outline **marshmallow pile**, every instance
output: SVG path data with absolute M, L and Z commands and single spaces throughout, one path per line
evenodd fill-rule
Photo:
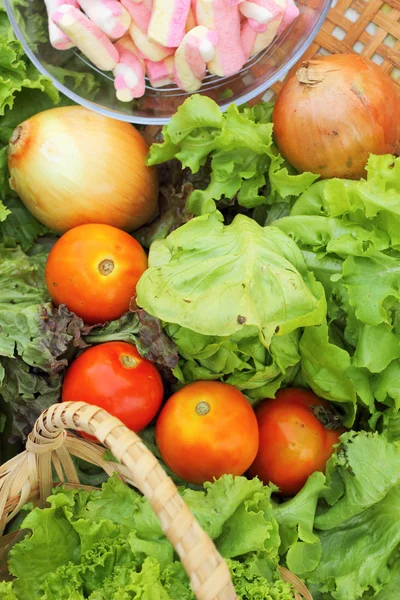
M 48 15 L 50 43 L 55 49 L 64 50 L 76 47 L 100 70 L 113 72 L 117 98 L 123 102 L 129 102 L 144 95 L 146 75 L 152 87 L 163 87 L 175 83 L 183 90 L 190 93 L 196 92 L 201 86 L 207 71 L 215 76 L 226 77 L 238 72 L 250 57 L 266 49 L 279 34 L 300 14 L 293 0 L 45 0 Z

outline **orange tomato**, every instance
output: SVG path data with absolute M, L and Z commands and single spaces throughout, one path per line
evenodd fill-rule
M 153 363 L 141 357 L 134 345 L 124 342 L 110 342 L 95 346 L 85 351 L 76 359 L 72 362 L 66 373 L 62 390 L 62 401 L 83 401 L 105 409 L 112 415 L 118 418 L 130 429 L 137 432 L 146 427 L 156 415 L 161 405 L 163 397 L 163 386 L 161 377 Z
M 280 490 L 283 495 L 292 496 L 299 492 L 306 482 L 307 478 L 315 471 L 325 471 L 326 463 L 333 452 L 333 446 L 339 442 L 339 437 L 344 430 L 326 429 L 313 413 L 311 406 L 322 406 L 328 409 L 329 403 L 315 395 L 312 391 L 298 388 L 288 388 L 279 391 L 275 399 L 265 401 L 255 409 L 259 427 L 260 442 L 257 456 L 249 471 L 250 476 L 258 476 L 265 484 L 274 483 Z
M 143 249 L 137 241 L 127 233 L 111 226 L 102 224 L 86 224 L 74 228 L 65 233 L 56 243 L 49 254 L 45 271 L 45 280 L 50 297 L 56 305 L 64 304 L 88 324 L 102 323 L 119 318 L 129 310 L 130 301 L 135 294 L 137 282 L 147 267 L 147 257 Z
M 168 467 L 181 478 L 191 483 L 200 484 L 218 478 L 224 474 L 242 475 L 252 463 L 257 453 L 259 437 L 256 416 L 251 406 L 243 394 L 233 386 L 224 383 L 211 381 L 198 381 L 184 387 L 170 397 L 161 411 L 156 424 L 156 442 L 162 458 Z

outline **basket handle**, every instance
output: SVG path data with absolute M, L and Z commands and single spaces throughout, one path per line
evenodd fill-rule
M 108 447 L 120 463 L 129 469 L 136 486 L 147 499 L 160 520 L 163 531 L 177 552 L 190 579 L 190 583 L 197 600 L 238 600 L 227 564 L 218 552 L 213 542 L 200 526 L 182 499 L 172 479 L 168 477 L 156 458 L 147 448 L 136 434 L 130 430 L 118 419 L 109 415 L 105 410 L 82 402 L 67 402 L 53 405 L 39 417 L 27 442 L 27 450 L 38 455 L 38 462 L 49 464 L 54 447 L 65 440 L 65 429 L 82 430 L 96 437 L 101 443 Z M 44 494 L 50 492 L 44 482 L 40 480 L 40 491 L 42 499 Z M 49 448 L 46 453 L 46 444 Z

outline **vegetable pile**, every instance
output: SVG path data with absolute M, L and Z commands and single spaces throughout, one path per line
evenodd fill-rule
M 182 496 L 203 528 L 213 539 L 218 549 L 228 562 L 239 597 L 246 600 L 294 600 L 293 590 L 279 578 L 277 563 L 286 560 L 288 567 L 306 580 L 315 599 L 340 599 L 377 598 L 381 600 L 393 600 L 399 584 L 399 554 L 400 532 L 397 500 L 400 486 L 400 447 L 389 440 L 396 428 L 389 427 L 386 435 L 364 432 L 343 434 L 339 452 L 328 461 L 326 477 L 320 472 L 314 473 L 299 494 L 292 499 L 279 504 L 270 498 L 275 486 L 263 486 L 259 480 L 225 475 L 213 484 L 207 483 L 204 491 L 180 488 Z M 32 510 L 31 505 L 21 526 L 32 530 L 32 535 L 16 545 L 10 552 L 9 568 L 17 580 L 0 583 L 0 595 L 5 600 L 34 600 L 129 599 L 194 600 L 187 578 L 147 501 L 116 478 L 111 478 L 100 491 L 89 492 L 57 488 L 49 499 L 50 508 Z
M 298 172 L 283 158 L 274 141 L 274 105 L 231 106 L 224 115 L 208 97 L 191 96 L 163 130 L 163 142 L 153 144 L 144 164 L 144 139 L 132 128 L 73 107 L 46 111 L 63 102 L 56 91 L 28 65 L 0 8 L 0 76 L 4 84 L 0 162 L 0 391 L 1 463 L 20 451 L 37 416 L 54 402 L 80 400 L 106 408 L 140 435 L 178 485 L 182 496 L 227 561 L 240 600 L 294 600 L 294 589 L 280 578 L 279 564 L 303 578 L 316 600 L 394 600 L 400 586 L 400 310 L 400 158 L 369 149 L 364 179 L 320 178 L 316 172 Z M 9 569 L 15 580 L 0 583 L 0 598 L 7 600 L 156 600 L 194 600 L 187 577 L 146 500 L 115 477 L 109 478 L 79 461 L 77 465 L 82 483 L 103 488 L 91 491 L 56 487 L 45 510 L 26 506 L 12 527 L 31 530 L 10 552 Z M 115 153 L 96 143 L 96 134 L 112 138 L 114 134 L 134 141 L 125 157 L 123 178 L 107 169 Z M 75 130 L 63 130 L 61 138 L 44 135 L 49 122 L 57 124 L 58 115 L 74 115 Z M 15 152 L 21 132 L 31 131 L 31 123 L 39 123 L 31 153 Z M 77 147 L 82 164 L 68 162 L 68 148 Z M 40 163 L 41 185 L 38 195 L 32 168 Z M 12 190 L 8 183 L 7 159 L 12 173 Z M 158 215 L 153 218 L 159 180 Z M 94 119 L 100 130 L 84 129 Z M 120 191 L 129 179 L 129 194 Z

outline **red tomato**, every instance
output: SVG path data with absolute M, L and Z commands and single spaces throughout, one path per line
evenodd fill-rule
M 83 401 L 103 408 L 112 415 L 118 418 L 130 429 L 137 432 L 146 427 L 156 415 L 161 405 L 163 398 L 163 384 L 159 373 L 154 365 L 149 361 L 141 357 L 133 345 L 125 342 L 111 342 L 95 346 L 87 350 L 74 360 L 68 369 L 64 381 L 62 391 L 62 401 Z
M 279 391 L 275 399 L 265 401 L 257 407 L 256 412 L 259 428 L 260 442 L 257 456 L 249 471 L 250 476 L 257 476 L 266 484 L 271 482 L 278 486 L 283 495 L 291 496 L 299 492 L 306 482 L 307 478 L 315 471 L 325 471 L 326 463 L 332 454 L 334 445 L 338 443 L 339 437 L 344 430 L 327 430 L 310 409 L 314 406 L 329 407 L 329 403 L 315 395 L 312 391 L 298 388 L 288 388 Z
M 161 411 L 156 424 L 156 442 L 162 458 L 168 467 L 181 478 L 191 483 L 202 484 L 226 474 L 241 475 L 246 471 L 253 461 L 257 453 L 259 437 L 256 416 L 251 406 L 243 394 L 233 386 L 219 382 L 207 381 L 198 381 L 186 386 L 171 396 Z
M 136 284 L 147 267 L 147 257 L 139 243 L 127 233 L 109 225 L 86 224 L 76 227 L 65 233 L 56 243 L 49 254 L 45 271 L 46 285 L 51 298 L 56 305 L 63 304 L 89 324 L 94 324 L 117 319 L 129 310 L 130 302 L 136 291 Z

